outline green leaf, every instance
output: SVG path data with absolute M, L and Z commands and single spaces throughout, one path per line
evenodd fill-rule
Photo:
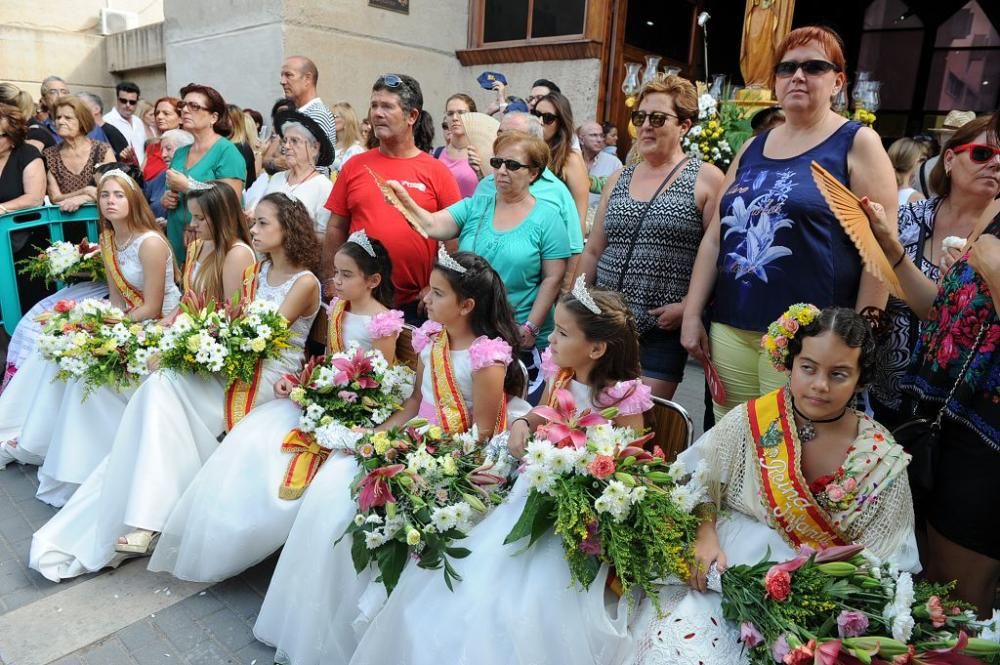
M 351 554 L 356 572 L 360 573 L 369 565 L 371 554 L 365 543 L 364 532 L 359 530 L 352 533 L 352 541 Z
M 504 540 L 504 544 L 509 544 L 530 536 L 529 547 L 551 526 L 551 515 L 552 501 L 550 497 L 533 490 L 529 495 L 524 508 L 517 522 Z
M 449 547 L 445 549 L 446 554 L 454 558 L 465 558 L 471 554 L 471 550 L 467 548 Z
M 387 594 L 391 594 L 398 581 L 407 560 L 408 548 L 404 542 L 394 540 L 387 543 L 376 551 L 379 567 L 383 583 L 387 590 Z

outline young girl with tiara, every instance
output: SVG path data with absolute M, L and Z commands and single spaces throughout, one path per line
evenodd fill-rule
M 133 322 L 158 318 L 178 305 L 180 294 L 174 281 L 174 263 L 170 248 L 137 184 L 121 170 L 112 169 L 100 178 L 97 189 L 102 258 L 105 266 L 111 303 L 122 310 Z M 101 404 L 112 405 L 121 399 L 113 389 L 101 388 L 81 404 L 84 392 L 82 382 L 56 380 L 57 364 L 46 360 L 35 350 L 22 365 L 0 398 L 0 467 L 13 460 L 29 464 L 42 465 L 61 419 L 55 417 L 62 404 L 77 410 L 86 409 L 87 415 L 73 423 L 73 444 L 85 449 L 104 446 L 114 435 L 118 422 L 114 412 L 105 417 Z M 57 506 L 65 501 L 63 488 L 43 474 L 38 497 Z
M 50 446 L 40 469 L 38 498 L 56 506 L 62 506 L 110 451 L 116 429 L 128 402 L 139 386 L 133 386 L 121 392 L 105 387 L 85 397 L 83 382 L 72 382 L 68 386 L 54 423 Z M 189 245 L 181 283 L 183 293 L 220 302 L 238 293 L 243 274 L 256 260 L 236 193 L 225 184 L 214 181 L 203 188 L 191 191 L 187 201 L 197 239 Z M 169 321 L 177 313 L 175 309 L 166 316 Z M 80 422 L 87 422 L 89 427 L 81 428 Z M 108 425 L 95 427 L 97 423 Z
M 309 489 L 308 479 L 300 483 L 290 472 L 292 465 L 320 461 L 319 471 L 343 465 L 355 472 L 353 456 L 327 451 L 328 458 L 307 449 L 316 442 L 304 441 L 303 453 L 288 453 L 283 444 L 292 436 L 297 443 L 300 408 L 289 399 L 277 399 L 254 409 L 227 436 L 195 478 L 168 519 L 148 568 L 154 571 L 166 571 L 182 579 L 198 581 L 219 581 L 234 575 L 266 558 L 285 542 L 301 504 L 301 493 Z M 394 363 L 396 340 L 403 326 L 403 312 L 390 309 L 393 302 L 390 259 L 384 246 L 361 231 L 352 234 L 334 256 L 336 296 L 329 306 L 328 353 L 344 352 L 352 342 L 364 350 L 378 349 L 389 363 Z M 286 377 L 275 383 L 275 395 L 286 398 L 292 385 Z
M 525 413 L 529 407 L 523 400 L 507 396 L 521 394 L 524 373 L 512 363 L 519 336 L 502 280 L 483 258 L 463 251 L 450 257 L 442 248 L 430 277 L 430 289 L 424 300 L 430 320 L 414 334 L 413 347 L 419 355 L 415 390 L 402 409 L 377 429 L 383 430 L 403 424 L 419 414 L 450 433 L 461 433 L 477 426 L 481 442 L 505 429 L 507 417 Z M 353 465 L 333 469 L 321 468 L 307 494 L 278 563 L 253 632 L 259 640 L 277 647 L 277 661 L 301 665 L 347 662 L 357 640 L 351 625 L 363 595 L 378 604 L 385 592 L 371 569 L 356 573 L 352 559 L 349 537 L 330 547 L 344 533 L 357 508 L 351 497 L 351 484 L 357 468 Z
M 472 554 L 453 563 L 462 578 L 451 592 L 442 582 L 440 572 L 407 567 L 389 599 L 364 634 L 350 662 L 371 665 L 390 662 L 409 665 L 465 662 L 492 663 L 608 663 L 621 644 L 618 635 L 624 632 L 624 617 L 612 618 L 605 612 L 606 565 L 586 592 L 572 585 L 560 537 L 550 532 L 525 552 L 523 542 L 504 546 L 504 539 L 519 519 L 530 491 L 526 477 L 518 479 L 506 501 L 483 520 L 463 543 Z M 639 346 L 633 316 L 618 293 L 600 290 L 588 291 L 581 277 L 555 307 L 555 327 L 549 338 L 551 354 L 542 368 L 550 377 L 542 401 L 555 406 L 559 390 L 571 392 L 578 412 L 617 407 L 614 425 L 642 431 L 644 412 L 652 407 L 649 388 L 639 380 Z M 507 446 L 515 457 L 523 457 L 529 434 L 545 421 L 531 413 L 512 422 Z M 441 630 L 439 626 L 461 626 L 460 630 Z
M 34 535 L 28 565 L 54 581 L 99 569 L 112 563 L 117 554 L 148 554 L 173 507 L 210 454 L 217 448 L 219 435 L 240 420 L 252 406 L 272 400 L 274 396 L 271 386 L 282 374 L 298 372 L 302 365 L 304 339 L 319 308 L 319 284 L 313 272 L 318 267 L 319 249 L 308 213 L 301 204 L 282 194 L 267 195 L 256 207 L 252 233 L 254 248 L 267 259 L 247 270 L 241 290 L 244 304 L 259 299 L 273 303 L 290 323 L 291 341 L 278 357 L 261 362 L 251 383 L 236 381 L 227 389 L 221 377 L 157 370 L 146 379 L 126 407 L 110 453 L 81 486 L 64 508 Z

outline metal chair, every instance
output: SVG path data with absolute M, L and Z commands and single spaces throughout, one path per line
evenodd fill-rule
M 518 359 L 516 361 L 521 371 L 523 379 L 523 388 L 519 397 L 524 400 L 527 400 L 530 378 L 528 369 L 524 362 Z
M 692 445 L 694 438 L 694 424 L 686 409 L 677 403 L 660 397 L 652 396 L 653 408 L 646 412 L 644 418 L 646 427 L 655 433 L 654 439 L 647 445 L 657 445 L 663 450 L 668 461 L 673 461 L 680 452 Z

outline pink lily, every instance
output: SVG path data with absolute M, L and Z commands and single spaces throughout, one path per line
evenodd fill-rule
M 835 546 L 829 547 L 824 549 L 817 554 L 815 558 L 815 563 L 822 563 L 846 561 L 852 558 L 865 549 L 863 544 L 852 544 L 851 545 Z
M 830 640 L 819 644 L 815 652 L 815 656 L 814 665 L 836 665 L 839 661 L 839 655 L 841 648 L 841 642 L 838 640 Z
M 790 574 L 802 567 L 815 552 L 811 547 L 805 545 L 800 548 L 799 553 L 794 559 L 773 565 L 766 574 L 770 575 L 774 572 L 786 572 Z
M 288 381 L 294 386 L 307 385 L 310 383 L 312 374 L 317 365 L 323 362 L 325 356 L 322 355 L 318 356 L 313 356 L 307 361 L 302 370 L 298 375 L 290 373 L 286 373 L 281 377 Z
M 339 371 L 335 374 L 334 381 L 339 385 L 349 385 L 353 380 L 357 382 L 362 389 L 377 387 L 377 382 L 369 376 L 373 371 L 373 367 L 362 349 L 358 347 L 353 358 L 334 358 L 331 363 Z
M 359 508 L 365 513 L 375 507 L 383 506 L 389 503 L 395 503 L 396 500 L 392 493 L 388 480 L 405 470 L 406 466 L 401 464 L 377 468 L 368 474 L 360 483 L 358 501 Z
M 546 419 L 547 424 L 540 426 L 536 432 L 558 447 L 568 447 L 583 448 L 586 444 L 586 435 L 585 431 L 586 427 L 609 423 L 608 419 L 588 409 L 578 416 L 575 401 L 569 390 L 561 389 L 556 392 L 556 408 L 545 405 L 535 407 L 532 412 Z
M 979 665 L 983 661 L 961 653 L 968 647 L 968 636 L 964 631 L 960 631 L 954 646 L 940 649 L 935 649 L 919 653 L 913 656 L 911 663 L 923 665 Z

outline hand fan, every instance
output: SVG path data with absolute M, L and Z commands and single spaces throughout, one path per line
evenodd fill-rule
M 811 170 L 817 186 L 831 210 L 859 252 L 866 270 L 884 284 L 895 297 L 903 298 L 903 289 L 889 261 L 874 236 L 867 216 L 863 210 L 859 198 L 814 160 L 811 164 Z
M 725 387 L 713 363 L 709 359 L 705 358 L 702 362 L 705 376 L 713 402 L 720 405 L 725 405 L 727 397 Z
M 493 154 L 493 145 L 496 139 L 499 126 L 499 121 L 486 114 L 477 112 L 469 112 L 460 116 L 465 127 L 466 134 L 470 142 L 479 154 L 480 162 L 485 163 Z
M 424 238 L 429 238 L 428 234 L 421 226 L 418 221 L 401 202 L 393 190 L 387 185 L 385 180 L 380 176 L 370 167 L 365 166 L 367 170 L 373 178 L 381 192 L 386 199 L 404 218 L 410 226 Z

